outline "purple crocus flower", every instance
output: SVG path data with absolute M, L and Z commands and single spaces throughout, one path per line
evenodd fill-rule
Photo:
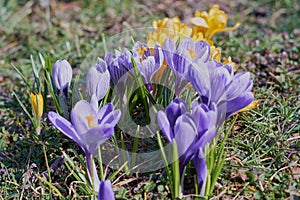
M 171 38 L 167 38 L 164 43 L 164 52 L 166 60 L 168 64 L 173 69 L 177 69 L 179 68 L 178 64 L 175 59 L 179 59 L 173 56 L 180 56 L 181 58 L 187 60 L 185 61 L 191 63 L 195 62 L 198 62 L 199 59 L 203 61 L 203 62 L 207 62 L 210 56 L 210 45 L 206 42 L 202 40 L 197 41 L 196 43 L 190 38 L 183 38 L 180 42 L 177 48 L 176 48 L 175 44 Z
M 114 132 L 114 128 L 120 118 L 121 113 L 120 110 L 114 110 L 113 104 L 109 103 L 104 106 L 100 109 L 98 109 L 98 103 L 95 95 L 93 95 L 90 103 L 84 100 L 77 102 L 71 112 L 71 123 L 66 119 L 58 114 L 54 112 L 49 112 L 48 117 L 52 124 L 59 130 L 78 144 L 86 154 L 87 164 L 89 176 L 94 175 L 92 179 L 95 184 L 96 189 L 98 190 L 97 182 L 98 178 L 95 169 L 95 167 L 92 163 L 92 156 L 95 152 L 99 145 L 103 143 L 107 140 L 112 136 Z
M 197 67 L 191 66 L 188 73 L 187 78 L 191 83 L 196 90 L 202 102 L 208 105 L 214 103 L 217 105 L 219 114 L 218 119 L 218 125 L 222 124 L 223 121 L 251 103 L 253 101 L 254 97 L 251 91 L 253 83 L 249 72 L 240 72 L 235 75 L 230 65 L 224 65 L 216 61 L 208 61 L 207 63 L 201 62 L 197 62 Z
M 62 92 L 67 93 L 69 87 L 72 79 L 72 68 L 68 61 L 66 60 L 57 60 L 54 65 L 52 71 L 52 75 L 56 88 L 60 91 L 64 91 Z
M 175 95 L 178 96 L 183 87 L 189 82 L 186 79 L 186 75 L 190 67 L 195 65 L 195 63 L 202 62 L 207 62 L 209 58 L 210 52 L 210 48 L 209 44 L 201 40 L 194 43 L 191 38 L 184 38 L 179 44 L 177 49 L 175 44 L 171 38 L 167 38 L 164 43 L 164 54 L 166 61 L 168 65 L 172 70 L 175 74 L 176 77 L 175 82 Z
M 164 135 L 169 141 L 172 144 L 174 140 L 176 141 L 178 150 L 178 154 L 180 158 L 180 174 L 183 179 L 184 170 L 189 161 L 193 159 L 195 164 L 196 169 L 198 178 L 198 184 L 200 189 L 204 187 L 207 170 L 205 160 L 203 153 L 205 145 L 209 142 L 215 137 L 217 130 L 215 125 L 217 118 L 216 106 L 213 103 L 210 109 L 207 105 L 194 101 L 192 105 L 192 113 L 186 112 L 186 106 L 184 102 L 180 99 L 175 99 L 166 107 L 166 112 L 162 111 L 158 111 L 157 117 L 158 123 L 161 130 Z M 180 106 L 178 105 L 183 104 Z
M 136 42 L 133 48 L 133 57 L 136 63 L 143 80 L 146 85 L 151 83 L 151 80 L 153 76 L 159 69 L 162 65 L 164 60 L 163 52 L 161 46 L 157 43 L 154 48 L 155 49 L 151 49 L 145 44 L 140 42 Z M 132 72 L 133 74 L 133 69 Z
M 132 56 L 131 52 L 127 49 L 125 48 L 122 54 L 121 52 L 116 50 L 115 53 L 115 54 L 108 52 L 105 56 L 105 62 L 107 63 L 107 67 L 111 77 L 113 84 L 116 85 L 126 72 L 131 70 L 132 68 L 131 58 Z M 125 81 L 123 80 L 122 80 L 123 82 Z
M 112 188 L 112 186 L 111 181 L 108 180 L 104 181 L 106 180 L 101 180 L 99 188 L 98 196 L 98 200 L 114 200 L 115 198 Z
M 107 66 L 103 59 L 99 58 L 98 57 L 98 62 L 93 67 L 92 66 L 88 72 L 86 80 L 87 84 L 88 92 L 89 90 L 89 94 L 91 97 L 94 93 L 98 101 L 104 98 L 108 90 L 110 81 L 110 75 L 107 69 Z

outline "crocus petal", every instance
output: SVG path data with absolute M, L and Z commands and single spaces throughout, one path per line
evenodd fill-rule
M 183 38 L 181 42 L 179 44 L 177 50 L 182 53 L 182 52 L 191 50 L 195 50 L 195 44 L 191 38 Z
M 199 152 L 197 156 L 195 156 L 193 160 L 197 175 L 197 180 L 200 193 L 200 195 L 204 195 L 205 188 L 207 175 L 207 168 L 205 158 L 202 150 L 199 150 Z
M 83 135 L 81 137 L 84 144 L 88 152 L 93 155 L 100 144 L 104 143 L 107 140 L 113 135 L 114 131 L 114 129 L 110 126 L 108 127 L 103 125 L 101 126 L 97 126 L 90 129 Z
M 155 62 L 155 58 L 153 56 L 149 56 L 140 63 L 137 63 L 140 61 L 136 60 L 137 66 L 138 64 L 139 71 L 143 78 L 145 84 L 150 83 L 152 78 L 154 74 L 159 68 L 159 66 L 157 67 Z
M 235 98 L 245 91 L 249 86 L 249 82 L 251 82 L 250 72 L 249 74 L 249 72 L 243 73 L 245 72 L 241 72 L 237 74 L 236 74 L 233 79 L 226 93 L 227 101 L 231 100 Z
M 95 94 L 93 94 L 90 101 L 90 105 L 91 105 L 95 112 L 98 112 L 98 101 Z
M 106 115 L 101 122 L 102 125 L 106 125 L 107 124 L 112 127 L 114 127 L 118 122 L 121 116 L 121 112 L 118 108 L 117 110 L 115 110 Z M 101 124 L 99 123 L 100 121 L 98 120 L 98 124 Z
M 58 114 L 54 112 L 49 112 L 48 115 L 48 117 L 52 124 L 59 130 L 64 134 L 70 138 L 78 144 L 79 144 L 84 151 L 86 151 L 86 149 L 83 144 L 80 137 L 76 131 L 73 125 L 67 120 Z
M 179 157 L 183 155 L 191 145 L 197 135 L 197 129 L 191 116 L 187 113 L 186 113 L 182 115 L 176 120 L 176 122 L 174 128 L 174 132 L 176 143 L 177 141 L 178 153 Z
M 120 68 L 118 64 L 118 56 L 117 58 L 116 54 L 112 54 L 111 52 L 107 52 L 105 56 L 105 60 L 108 66 L 108 70 L 110 74 L 112 80 L 114 84 L 116 84 L 120 77 L 126 72 L 124 68 Z
M 202 40 L 201 40 L 197 42 L 196 41 L 195 48 L 195 52 L 197 56 L 197 59 L 201 59 L 203 62 L 207 62 L 210 56 L 210 45 L 206 42 Z
M 193 24 L 197 26 L 204 27 L 204 28 L 208 28 L 209 27 L 206 21 L 204 21 L 206 20 L 200 17 L 192 17 L 194 18 L 190 18 L 189 21 Z
M 164 43 L 164 57 L 168 65 L 171 69 L 174 69 L 173 58 L 174 52 L 175 54 L 176 47 L 172 39 L 171 38 L 167 38 Z
M 120 54 L 118 58 L 118 62 L 119 66 L 123 68 L 124 70 L 125 68 L 125 74 L 128 70 L 129 72 L 133 67 L 131 59 L 132 58 L 132 54 L 128 49 L 124 48 L 123 53 Z
M 173 142 L 174 135 L 168 119 L 166 113 L 160 110 L 159 112 L 158 110 L 157 117 L 157 121 L 160 128 L 162 132 L 168 141 L 171 143 Z
M 227 108 L 226 112 L 226 118 L 230 117 L 232 115 L 245 107 L 251 103 L 254 99 L 253 93 L 249 92 L 245 92 L 247 93 L 242 94 L 238 97 L 226 103 Z
M 192 114 L 193 118 L 197 124 L 197 128 L 199 132 L 203 132 L 203 131 L 207 130 L 210 125 L 210 120 L 212 120 L 207 117 L 207 114 L 204 109 L 200 106 L 200 104 L 197 105 L 193 104 L 193 108 L 192 109 L 193 113 Z
M 107 63 L 107 67 L 111 77 L 113 83 L 114 83 L 115 86 L 121 78 L 128 70 L 132 69 L 131 56 L 132 56 L 130 52 L 126 49 L 124 49 L 123 53 L 116 51 L 115 54 L 108 52 L 106 53 L 105 58 L 105 62 Z
M 81 101 L 77 102 L 71 112 L 71 120 L 73 125 L 74 125 L 77 132 L 77 133 L 81 135 L 87 132 L 89 128 L 93 127 L 93 126 L 97 125 L 96 113 L 93 107 L 88 102 L 84 100 L 79 100 Z
M 216 102 L 217 104 L 222 101 L 226 100 L 226 82 L 230 79 L 230 75 L 228 74 L 227 70 L 221 67 L 219 68 L 217 68 L 210 74 L 211 78 L 211 89 L 212 93 L 211 97 L 211 101 Z
M 187 111 L 187 107 L 185 102 L 181 99 L 179 98 L 175 98 L 166 108 L 166 114 L 171 127 L 174 127 L 176 121 L 178 117 Z
M 210 89 L 210 77 L 209 72 L 207 68 L 207 64 L 202 61 L 199 60 L 197 64 L 193 65 L 190 65 L 189 69 L 188 70 L 187 79 L 193 86 L 201 98 L 203 96 L 209 97 Z
M 156 68 L 160 68 L 162 65 L 164 61 L 164 56 L 162 48 L 159 44 L 160 43 L 156 43 L 155 47 L 154 48 L 154 55 L 156 66 L 157 64 Z
M 105 180 L 101 180 L 99 188 L 98 199 L 99 200 L 113 200 L 115 199 L 114 194 L 112 189 L 112 185 L 110 181 L 109 180 L 103 181 Z
M 68 61 L 64 60 L 57 60 L 53 67 L 52 72 L 54 83 L 57 89 L 62 91 L 63 90 L 69 87 L 71 82 L 72 76 L 72 68 Z
M 102 107 L 98 112 L 97 114 L 98 124 L 100 124 L 104 118 L 106 116 L 111 112 L 113 111 L 114 107 L 115 106 L 111 103 L 108 103 Z
M 174 68 L 175 72 L 180 74 L 183 75 L 185 74 L 189 66 L 191 65 L 192 61 L 190 57 L 187 52 L 183 52 L 181 53 L 177 53 L 173 54 L 173 58 Z
M 210 142 L 215 136 L 217 132 L 216 126 L 214 124 L 211 128 L 210 126 L 209 129 L 205 131 L 201 132 L 198 131 L 197 136 L 198 139 L 197 140 L 190 149 L 191 152 L 195 153 L 200 147 L 203 148 L 204 148 L 206 144 Z

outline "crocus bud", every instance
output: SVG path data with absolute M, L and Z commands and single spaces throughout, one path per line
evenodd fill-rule
M 52 72 L 52 74 L 54 82 L 55 85 L 58 90 L 63 91 L 68 90 L 69 87 L 71 82 L 72 76 L 72 68 L 68 61 L 64 60 L 57 60 L 53 67 Z
M 107 69 L 107 65 L 103 59 L 99 58 L 98 57 L 98 62 L 93 67 L 92 66 L 88 72 L 86 81 L 89 93 L 89 94 L 91 97 L 94 93 L 98 101 L 104 98 L 108 90 L 110 82 L 110 74 L 108 70 Z
M 42 97 L 41 93 L 36 94 L 36 95 L 32 93 L 30 93 L 30 97 L 32 102 L 32 104 L 35 114 L 37 117 L 41 117 L 43 113 L 43 95 Z

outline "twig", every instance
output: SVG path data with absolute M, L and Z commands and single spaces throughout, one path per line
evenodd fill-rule
M 280 171 L 290 168 L 290 166 L 285 166 L 287 167 L 284 167 L 275 172 L 270 178 L 270 181 L 274 180 L 273 179 Z

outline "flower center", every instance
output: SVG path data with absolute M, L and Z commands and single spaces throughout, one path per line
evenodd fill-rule
M 88 123 L 88 128 L 91 128 L 97 126 L 97 124 L 91 122 L 93 121 L 95 117 L 90 115 L 91 116 L 87 116 L 85 117 Z
M 188 50 L 190 54 L 193 59 L 197 57 L 196 56 L 195 50 L 191 49 Z
M 137 50 L 142 58 L 142 56 L 143 56 L 145 51 L 147 51 L 147 48 L 145 46 L 141 46 L 143 47 L 137 49 Z

